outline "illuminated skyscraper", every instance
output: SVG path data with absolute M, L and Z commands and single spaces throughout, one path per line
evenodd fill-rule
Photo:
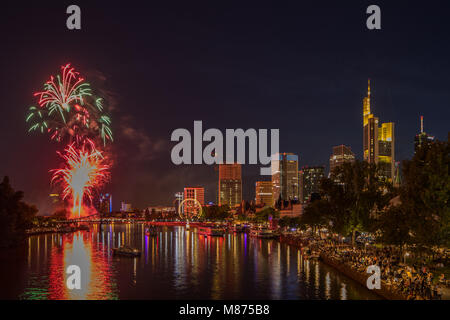
M 271 163 L 272 176 L 273 200 L 275 203 L 281 197 L 282 200 L 299 200 L 298 168 L 298 156 L 292 153 L 280 153 L 273 155 Z
M 299 179 L 301 179 L 300 184 L 300 198 L 302 202 L 308 202 L 311 198 L 311 194 L 320 192 L 320 187 L 321 181 L 325 176 L 325 166 L 318 166 L 310 167 L 304 166 L 299 173 Z
M 202 207 L 205 203 L 204 198 L 204 188 L 202 187 L 187 187 L 185 188 L 184 189 L 184 200 L 190 199 L 194 199 L 198 201 Z M 185 213 L 183 214 L 190 215 L 194 213 L 200 213 L 200 209 L 196 202 L 194 201 L 185 201 L 183 206 L 184 212 Z
M 426 142 L 430 143 L 434 141 L 435 137 L 431 136 L 424 132 L 423 120 L 423 116 L 420 117 L 421 121 L 421 129 L 420 133 L 415 136 L 414 143 L 414 152 L 416 153 L 418 149 L 419 148 L 420 148 L 423 143 Z
M 363 101 L 363 156 L 364 160 L 370 163 L 378 164 L 384 174 L 381 174 L 390 181 L 393 181 L 395 169 L 395 145 L 394 122 L 382 123 L 379 128 L 379 119 L 371 113 L 370 86 L 370 78 L 368 84 L 368 92 Z
M 341 145 L 333 147 L 333 153 L 330 157 L 330 174 L 332 173 L 335 168 L 341 165 L 346 162 L 354 162 L 355 160 L 355 156 L 350 147 L 344 145 Z
M 219 205 L 227 205 L 233 207 L 240 204 L 242 200 L 242 185 L 241 164 L 219 164 Z
M 112 194 L 107 193 L 105 194 L 100 194 L 99 201 L 99 205 L 98 209 L 101 214 L 111 213 L 112 211 Z
M 257 181 L 256 184 L 255 189 L 256 201 L 256 205 L 261 205 L 272 206 L 274 202 L 272 192 L 272 181 Z

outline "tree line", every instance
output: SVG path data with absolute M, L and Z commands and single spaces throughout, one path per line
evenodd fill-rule
M 443 246 L 448 247 L 450 243 L 450 209 L 449 205 L 450 189 L 449 169 L 450 157 L 450 147 L 448 142 L 435 141 L 431 143 L 424 143 L 416 152 L 412 159 L 403 161 L 402 166 L 403 183 L 395 189 L 391 182 L 386 179 L 377 165 L 362 161 L 341 164 L 329 177 L 322 180 L 321 185 L 320 199 L 312 202 L 306 207 L 303 215 L 297 219 L 281 221 L 281 225 L 289 225 L 301 227 L 308 226 L 315 228 L 324 227 L 335 233 L 345 236 L 351 236 L 354 245 L 356 232 L 369 232 L 375 235 L 380 243 L 400 246 L 411 245 L 419 249 L 429 248 L 435 246 Z
M 26 230 L 32 226 L 33 219 L 38 211 L 36 207 L 28 204 L 23 201 L 24 193 L 21 191 L 15 191 L 10 184 L 9 179 L 6 175 L 0 185 L 0 247 L 7 247 L 21 244 L 26 237 Z

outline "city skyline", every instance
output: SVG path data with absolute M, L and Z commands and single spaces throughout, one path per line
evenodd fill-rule
M 202 120 L 207 128 L 280 128 L 280 152 L 290 152 L 299 155 L 299 165 L 328 165 L 331 147 L 342 144 L 350 146 L 358 159 L 362 159 L 361 102 L 366 92 L 367 78 L 372 80 L 372 109 L 382 120 L 395 122 L 396 144 L 396 161 L 411 158 L 414 152 L 414 137 L 419 131 L 418 119 L 422 114 L 426 120 L 426 130 L 440 140 L 447 140 L 449 111 L 446 105 L 450 98 L 446 85 L 446 67 L 450 49 L 444 29 L 440 28 L 439 20 L 446 18 L 443 10 L 388 3 L 383 3 L 383 20 L 387 27 L 379 31 L 369 31 L 365 26 L 365 7 L 294 5 L 281 8 L 261 6 L 256 16 L 252 7 L 233 8 L 224 7 L 218 12 L 207 7 L 194 10 L 188 6 L 179 6 L 180 17 L 170 14 L 171 8 L 160 6 L 149 6 L 148 10 L 125 9 L 115 4 L 105 7 L 93 3 L 84 6 L 83 30 L 67 34 L 60 20 L 61 8 L 46 4 L 32 4 L 19 20 L 8 15 L 1 21 L 5 44 L 0 60 L 5 74 L 16 75 L 17 81 L 2 80 L 2 86 L 9 90 L 2 102 L 4 114 L 0 121 L 1 135 L 0 150 L 7 150 L 7 156 L 0 161 L 0 174 L 10 176 L 16 188 L 24 191 L 26 200 L 37 205 L 41 214 L 50 213 L 49 193 L 54 193 L 49 184 L 48 170 L 58 165 L 55 144 L 38 135 L 29 136 L 24 121 L 25 111 L 33 102 L 32 94 L 59 66 L 70 62 L 112 102 L 115 157 L 111 182 L 104 191 L 113 194 L 113 210 L 119 209 L 121 200 L 142 208 L 152 204 L 171 204 L 175 193 L 193 181 L 205 187 L 207 201 L 215 201 L 217 193 L 217 174 L 211 166 L 174 166 L 170 160 L 170 133 L 177 128 L 190 128 L 194 120 Z M 242 199 L 253 199 L 254 183 L 260 180 L 259 167 L 244 165 Z M 32 60 L 12 52 L 34 52 Z M 413 22 L 424 17 L 427 22 L 418 26 Z M 15 11 L 14 4 L 8 4 L 7 10 Z M 119 26 L 112 23 L 119 20 L 125 22 Z M 34 49 L 39 38 L 40 50 Z M 118 47 L 131 49 L 118 52 Z M 82 47 L 90 50 L 73 50 Z
M 32 300 L 137 301 L 148 311 L 153 302 L 168 318 L 289 317 L 313 300 L 312 310 L 319 311 L 317 301 L 330 302 L 349 315 L 349 304 L 337 301 L 427 301 L 450 300 L 450 91 L 447 84 L 450 67 L 449 0 L 424 4 L 412 1 L 294 2 L 120 2 L 98 0 L 68 4 L 55 1 L 32 3 L 9 2 L 3 5 L 4 14 L 0 20 L 2 88 L 0 127 L 0 257 L 2 264 L 0 299 L 22 304 Z M 48 304 L 32 302 L 34 308 Z

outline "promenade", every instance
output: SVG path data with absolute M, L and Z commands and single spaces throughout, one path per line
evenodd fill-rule
M 302 237 L 298 235 L 282 235 L 279 241 L 301 248 L 302 252 L 306 250 L 319 253 L 322 261 L 328 264 L 354 280 L 365 286 L 369 274 L 366 273 L 367 267 L 371 265 L 378 265 L 381 270 L 381 290 L 374 289 L 374 292 L 386 299 L 395 300 L 431 300 L 450 299 L 448 286 L 449 282 L 443 274 L 434 275 L 435 266 L 431 266 L 424 263 L 411 265 L 407 265 L 401 261 L 399 252 L 394 248 L 382 248 L 368 247 L 364 248 L 358 247 L 354 248 L 347 244 L 343 244 L 329 240 L 325 240 L 309 237 Z M 443 260 L 449 259 L 446 251 L 441 258 Z

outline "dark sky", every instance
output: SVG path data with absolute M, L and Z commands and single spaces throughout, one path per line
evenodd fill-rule
M 27 108 L 36 102 L 32 93 L 42 89 L 42 84 L 64 64 L 70 62 L 99 90 L 107 91 L 112 107 L 115 163 L 111 182 L 107 189 L 113 193 L 114 209 L 118 209 L 121 200 L 130 202 L 137 207 L 171 203 L 174 193 L 189 185 L 205 186 L 208 201 L 215 201 L 218 172 L 211 165 L 175 166 L 170 161 L 170 133 L 177 128 L 186 128 L 193 132 L 193 120 L 202 120 L 204 128 L 280 128 L 280 151 L 298 153 L 301 165 L 327 165 L 333 145 L 349 144 L 358 157 L 362 158 L 362 100 L 367 90 L 367 77 L 372 81 L 372 111 L 383 122 L 396 122 L 396 159 L 403 160 L 412 157 L 414 135 L 419 131 L 419 116 L 424 114 L 426 131 L 440 139 L 447 139 L 449 112 L 450 5 L 448 1 L 295 1 L 288 2 L 206 1 L 155 2 L 130 1 L 69 1 L 23 3 L 19 1 L 2 4 L 0 27 L 1 42 L 0 53 L 2 95 L 0 125 L 0 176 L 9 175 L 14 188 L 25 191 L 26 200 L 38 205 L 42 214 L 46 213 L 50 188 L 48 170 L 58 165 L 56 151 L 64 147 L 50 141 L 48 135 L 28 134 L 25 119 Z M 254 182 L 261 179 L 258 166 L 243 167 L 244 199 L 254 198 Z M 82 31 L 71 31 L 66 28 L 66 7 L 71 4 L 80 5 L 82 14 Z M 381 6 L 382 30 L 371 31 L 366 28 L 366 9 L 371 3 Z

